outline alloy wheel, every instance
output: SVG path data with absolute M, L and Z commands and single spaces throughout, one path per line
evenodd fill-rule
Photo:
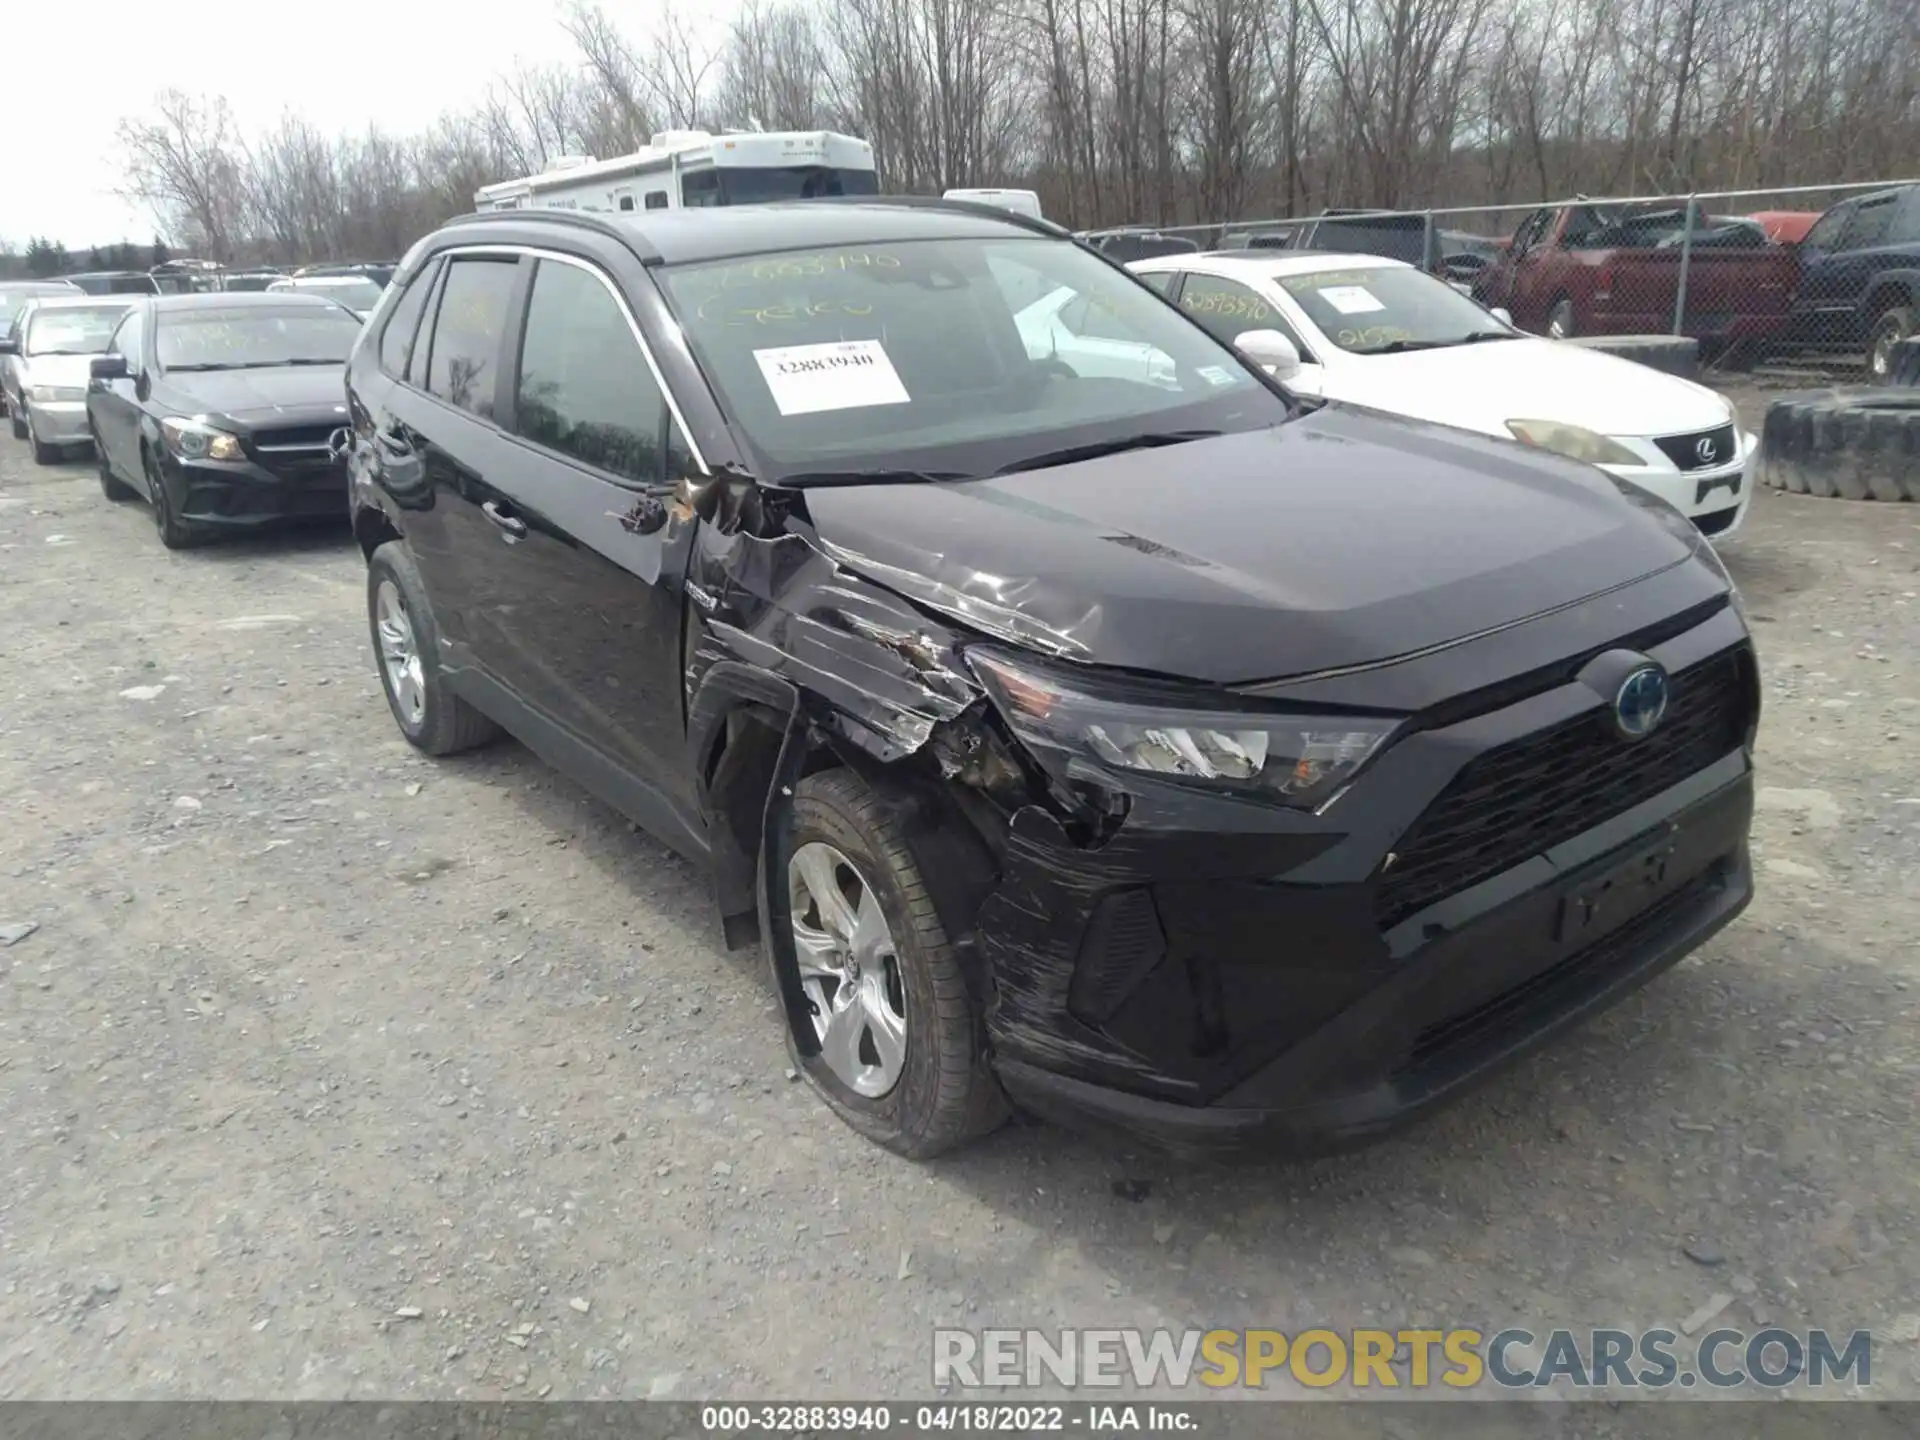
M 396 706 L 410 730 L 420 726 L 425 716 L 426 700 L 423 669 L 414 629 L 397 586 L 390 580 L 382 580 L 376 592 L 375 621 L 384 675 Z
M 791 923 L 801 985 L 808 999 L 822 1060 L 837 1079 L 856 1094 L 870 1099 L 884 1096 L 898 1084 L 905 1067 L 907 1041 L 904 987 L 898 953 L 878 895 L 855 865 L 835 846 L 814 840 L 799 846 L 787 866 Z

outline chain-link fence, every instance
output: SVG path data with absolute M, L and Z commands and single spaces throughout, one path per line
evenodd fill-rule
M 1504 308 L 1519 327 L 1545 335 L 1674 334 L 1698 338 L 1703 362 L 1726 369 L 1761 368 L 1886 381 L 1894 376 L 1902 342 L 1920 330 L 1920 181 L 1892 181 L 1867 184 L 1598 199 L 1587 197 L 1521 205 L 1414 211 L 1330 211 L 1314 217 L 1096 232 L 1087 237 L 1121 260 L 1193 249 L 1308 250 L 1385 255 L 1424 267 L 1491 308 Z

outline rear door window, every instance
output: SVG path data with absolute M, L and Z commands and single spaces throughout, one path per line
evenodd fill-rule
M 427 374 L 428 392 L 483 419 L 493 420 L 498 382 L 498 360 L 510 308 L 518 263 L 517 258 L 461 257 L 450 260 L 435 321 Z
M 514 427 L 526 439 L 632 484 L 653 484 L 662 478 L 661 431 L 666 414 L 665 397 L 619 303 L 596 273 L 573 264 L 542 259 L 534 275 L 520 355 Z

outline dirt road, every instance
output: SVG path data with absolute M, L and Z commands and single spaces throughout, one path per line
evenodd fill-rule
M 1920 1170 L 1915 1123 L 1920 954 L 1920 510 L 1764 495 L 1729 560 L 1747 594 L 1767 673 L 1757 903 L 1731 931 L 1623 1007 L 1412 1133 L 1363 1154 L 1311 1164 L 1203 1170 L 1103 1152 L 1043 1128 L 1015 1126 L 958 1159 L 917 1168 L 866 1146 L 789 1079 L 757 958 L 724 952 L 700 877 L 511 743 L 438 765 L 403 745 L 379 697 L 362 617 L 362 560 L 343 531 L 267 538 L 176 555 L 161 550 L 145 506 L 103 500 L 89 463 L 44 469 L 0 439 L 0 926 L 38 924 L 0 955 L 0 1397 L 877 1396 L 927 1393 L 933 1325 L 1651 1326 L 1730 1296 L 1717 1324 L 1876 1329 L 1874 1393 L 1920 1395 Z

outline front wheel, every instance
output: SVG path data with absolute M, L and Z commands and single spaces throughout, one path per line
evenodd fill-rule
M 1886 309 L 1876 320 L 1869 339 L 1868 366 L 1871 377 L 1876 383 L 1890 383 L 1896 347 L 1914 332 L 1914 313 L 1912 308 L 1901 306 Z
M 984 1026 L 899 818 L 867 781 L 849 769 L 812 774 L 795 786 L 782 874 L 762 874 L 762 886 L 779 885 L 788 905 L 785 929 L 806 1011 L 804 1037 L 789 1023 L 789 1049 L 814 1089 L 846 1123 L 883 1147 L 915 1160 L 936 1156 L 995 1129 L 1009 1113 L 1006 1100 L 984 1059 Z M 769 957 L 777 968 L 786 962 L 768 939 Z M 763 934 L 775 934 L 768 920 L 763 892 Z
M 149 491 L 156 527 L 163 545 L 171 551 L 190 548 L 198 543 L 201 537 L 179 517 L 159 469 L 149 452 L 142 451 L 143 472 Z
M 24 417 L 21 411 L 24 407 L 10 407 L 9 415 L 13 439 L 24 440 L 28 438 L 28 428 Z
M 403 541 L 393 540 L 378 547 L 369 561 L 367 598 L 370 630 L 381 681 L 392 715 L 407 741 L 428 755 L 445 756 L 480 746 L 497 735 L 499 727 L 455 693 L 439 664 L 438 638 L 422 580 Z

